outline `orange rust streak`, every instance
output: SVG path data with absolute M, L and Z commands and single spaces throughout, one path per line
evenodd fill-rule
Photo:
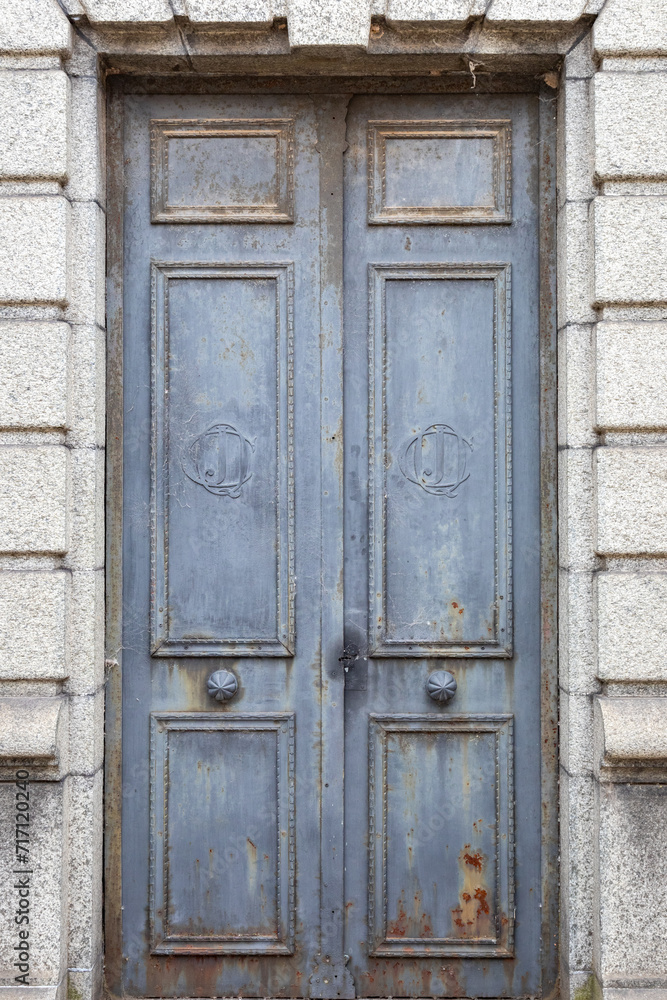
M 464 854 L 463 858 L 465 862 L 475 868 L 476 870 L 481 871 L 483 863 L 482 855 L 477 852 L 472 855 L 468 853 Z
M 479 903 L 477 911 L 478 918 L 482 913 L 487 914 L 489 913 L 489 908 L 487 900 L 487 891 L 479 887 L 475 890 L 474 897 Z

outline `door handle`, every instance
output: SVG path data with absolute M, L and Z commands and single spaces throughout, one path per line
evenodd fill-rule
M 207 683 L 208 694 L 213 698 L 222 702 L 229 701 L 236 693 L 238 689 L 238 681 L 234 673 L 228 670 L 217 670 L 209 676 Z
M 440 670 L 432 672 L 427 681 L 426 687 L 428 695 L 435 701 L 444 704 L 453 699 L 457 689 L 457 682 L 453 675 L 448 671 Z

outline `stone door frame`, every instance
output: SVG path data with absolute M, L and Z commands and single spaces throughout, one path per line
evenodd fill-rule
M 556 320 L 556 228 L 555 137 L 556 95 L 543 80 L 513 74 L 495 85 L 494 91 L 531 92 L 539 97 L 539 131 L 541 144 L 537 161 L 539 178 L 540 274 L 539 300 L 541 559 L 541 737 L 542 759 L 541 789 L 542 811 L 542 968 L 543 996 L 550 996 L 558 985 L 558 850 L 557 633 Z M 114 209 L 107 223 L 107 272 L 110 286 L 107 298 L 107 555 L 107 650 L 111 664 L 106 694 L 105 842 L 105 964 L 108 970 L 107 987 L 113 994 L 122 959 L 121 851 L 122 777 L 122 575 L 123 445 L 123 156 L 124 96 L 128 93 L 165 93 L 163 78 L 121 74 L 107 79 L 107 201 Z M 338 93 L 342 91 L 385 94 L 393 89 L 418 94 L 467 93 L 469 82 L 428 74 L 433 60 L 416 55 L 411 58 L 412 77 L 401 85 L 389 71 L 386 76 L 360 74 L 349 81 L 341 76 L 312 78 L 313 57 L 291 59 L 284 73 L 274 75 L 270 83 L 260 83 L 256 75 L 225 77 L 170 76 L 166 92 L 180 93 Z
M 419 54 L 432 61 L 429 73 L 457 73 L 473 86 L 488 71 L 539 76 L 558 96 L 558 352 L 560 881 L 560 987 L 567 996 L 622 998 L 667 986 L 664 907 L 667 728 L 667 671 L 663 662 L 667 511 L 667 409 L 661 385 L 667 373 L 667 274 L 663 249 L 667 233 L 667 165 L 663 103 L 667 70 L 667 14 L 660 0 L 493 0 L 450 5 L 447 22 L 430 20 L 418 0 L 326 3 L 248 4 L 226 25 L 214 0 L 24 0 L 6 5 L 0 30 L 0 99 L 5 110 L 0 146 L 0 348 L 11 391 L 0 404 L 2 478 L 0 562 L 6 652 L 0 662 L 0 765 L 5 779 L 1 817 L 11 830 L 11 778 L 17 767 L 29 767 L 34 784 L 33 835 L 43 881 L 39 913 L 42 930 L 30 981 L 44 997 L 98 998 L 102 990 L 102 862 L 105 681 L 116 673 L 114 644 L 104 657 L 105 215 L 115 212 L 105 190 L 105 94 L 107 77 L 121 73 L 219 73 L 232 69 L 275 72 L 284 60 L 345 58 L 350 67 L 410 66 Z M 0 991 L 15 990 L 9 956 L 2 952 Z M 639 885 L 642 905 L 631 903 Z

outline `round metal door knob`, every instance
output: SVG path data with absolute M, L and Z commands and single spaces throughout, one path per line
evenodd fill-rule
M 426 685 L 428 695 L 435 701 L 443 704 L 449 702 L 455 695 L 457 688 L 457 684 L 453 675 L 447 671 L 439 670 L 430 674 Z
M 238 682 L 235 674 L 228 670 L 217 670 L 209 676 L 207 684 L 208 694 L 217 700 L 222 702 L 229 701 L 236 693 L 238 689 Z

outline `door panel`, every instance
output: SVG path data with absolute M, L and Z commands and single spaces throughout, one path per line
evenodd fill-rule
M 122 489 L 111 479 L 122 506 L 122 632 L 115 655 L 122 664 L 122 725 L 112 738 L 108 790 L 121 744 L 121 859 L 106 870 L 122 930 L 116 948 L 108 920 L 111 992 L 134 997 L 314 997 L 539 996 L 541 989 L 542 830 L 541 659 L 539 103 L 536 94 L 258 94 L 163 94 L 139 90 L 122 96 L 123 260 L 120 296 L 111 282 L 111 300 L 122 313 L 122 431 L 109 446 L 122 451 Z
M 294 520 L 293 414 L 288 403 L 293 395 L 293 265 L 170 265 L 152 264 L 155 301 L 154 494 L 153 656 L 202 655 L 288 656 L 293 652 Z
M 511 222 L 511 120 L 467 119 L 458 116 L 451 118 L 368 121 L 369 189 L 368 221 L 373 224 L 422 224 Z M 434 104 L 434 113 L 441 114 L 441 108 Z
M 537 159 L 538 105 L 530 96 L 426 96 L 356 97 L 349 107 L 345 172 L 345 238 L 346 646 L 352 652 L 346 681 L 346 945 L 358 996 L 509 996 L 540 991 L 540 594 L 539 267 Z M 440 703 L 428 695 L 443 691 L 442 670 L 452 673 L 458 687 L 452 700 Z
M 309 98 L 127 95 L 125 101 L 124 341 L 123 620 L 122 979 L 118 989 L 131 996 L 306 996 L 320 947 L 321 693 L 320 312 L 320 189 L 315 106 Z M 207 679 L 218 670 L 234 673 L 238 689 L 229 702 L 210 696 Z M 328 808 L 341 828 L 342 803 L 328 802 Z M 229 694 L 233 687 L 218 681 L 211 693 Z
M 295 876 L 294 823 L 295 819 L 294 714 L 241 715 L 237 713 L 212 718 L 210 713 L 151 713 L 152 798 L 150 838 L 151 953 L 175 955 L 201 954 L 294 954 Z M 248 795 L 248 779 L 252 774 L 253 794 Z
M 419 957 L 505 957 L 513 952 L 513 767 L 511 757 L 513 719 L 509 716 L 438 717 L 433 715 L 371 716 L 369 730 L 369 839 L 371 854 L 369 889 L 369 955 L 409 959 Z M 429 843 L 437 844 L 438 868 L 434 870 Z M 458 857 L 454 851 L 462 843 Z
M 372 310 L 369 439 L 372 558 L 371 601 L 375 614 L 371 643 L 374 656 L 494 656 L 511 654 L 511 573 L 510 556 L 511 495 L 507 490 L 508 473 L 511 384 L 509 380 L 509 265 L 371 265 L 369 286 Z

